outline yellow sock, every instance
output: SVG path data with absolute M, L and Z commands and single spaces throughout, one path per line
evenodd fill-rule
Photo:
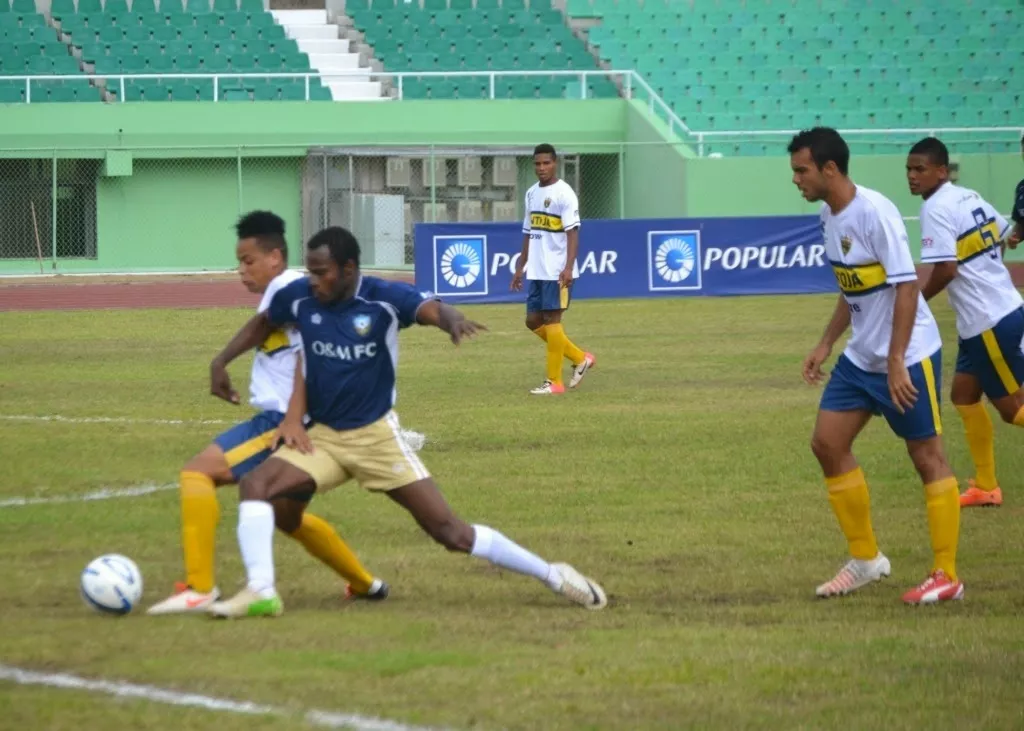
M 575 366 L 583 362 L 586 354 L 579 348 L 566 336 L 564 352 L 565 357 Z
M 556 384 L 562 385 L 562 360 L 564 356 L 567 339 L 561 324 L 546 324 L 547 360 L 547 379 Z
M 863 471 L 859 467 L 849 472 L 835 477 L 826 478 L 830 503 L 849 544 L 851 555 L 855 558 L 863 560 L 873 559 L 878 555 L 878 549 L 870 518 L 870 501 L 868 489 Z
M 964 422 L 967 441 L 975 468 L 975 480 L 978 488 L 987 491 L 993 491 L 997 485 L 995 470 L 994 449 L 994 434 L 992 422 L 987 410 L 982 402 L 968 405 L 955 405 Z
M 1024 426 L 1024 407 L 1021 407 L 1015 415 L 1014 417 L 1013 424 L 1017 426 Z
M 959 532 L 960 510 L 958 484 L 956 478 L 951 476 L 925 485 L 927 514 L 934 558 L 934 570 L 942 569 L 951 580 L 956 580 L 956 556 Z
M 373 578 L 349 547 L 341 538 L 331 525 L 315 515 L 305 512 L 300 527 L 291 534 L 306 550 L 348 581 L 353 591 L 357 593 L 366 593 L 370 588 Z
M 542 340 L 546 342 L 547 340 L 547 334 L 546 330 L 548 326 L 545 324 L 531 331 Z
M 187 582 L 195 591 L 205 593 L 212 591 L 214 584 L 214 557 L 216 528 L 219 518 L 219 504 L 216 497 L 214 481 L 208 475 L 184 470 L 180 475 L 180 491 L 182 534 L 182 542 Z

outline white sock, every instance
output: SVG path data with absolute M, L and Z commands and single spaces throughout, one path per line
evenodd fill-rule
M 474 525 L 475 538 L 471 551 L 471 555 L 485 559 L 498 566 L 539 579 L 556 591 L 561 587 L 562 577 L 548 562 L 512 541 L 502 534 L 486 526 Z
M 246 569 L 248 580 L 248 588 L 266 598 L 274 595 L 273 535 L 275 527 L 274 512 L 270 503 L 256 500 L 247 500 L 239 503 L 238 537 L 241 553 Z

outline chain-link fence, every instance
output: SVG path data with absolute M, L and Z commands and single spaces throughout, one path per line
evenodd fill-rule
M 351 229 L 362 243 L 366 268 L 396 270 L 412 267 L 415 224 L 441 222 L 514 222 L 522 219 L 524 192 L 535 182 L 531 147 L 498 144 L 457 146 L 251 147 L 236 149 L 155 149 L 37 152 L 0 150 L 0 274 L 60 271 L 148 272 L 159 271 L 225 271 L 234 267 L 234 224 L 240 214 L 253 209 L 272 209 L 286 220 L 292 265 L 302 266 L 302 243 L 322 227 L 338 225 Z M 812 213 L 817 207 L 802 200 L 791 185 L 784 151 L 788 136 L 772 133 L 742 139 L 704 138 L 704 150 L 693 144 L 657 142 L 559 144 L 560 174 L 577 191 L 583 219 L 730 216 Z M 973 138 L 961 146 L 954 135 L 949 141 L 956 178 L 1008 212 L 1014 186 L 1023 174 L 1015 140 Z M 912 226 L 920 204 L 905 188 L 903 161 L 912 139 L 853 138 L 851 172 L 857 182 L 879 189 L 895 201 Z

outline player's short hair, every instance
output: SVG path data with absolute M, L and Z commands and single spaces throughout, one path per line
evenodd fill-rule
M 340 267 L 350 261 L 354 261 L 357 267 L 360 263 L 360 246 L 354 235 L 348 230 L 342 227 L 335 226 L 324 229 L 315 234 L 308 242 L 307 247 L 311 250 L 328 247 L 331 257 Z
M 283 219 L 272 212 L 257 210 L 243 215 L 237 222 L 235 226 L 236 234 L 238 239 L 254 239 L 263 251 L 280 250 L 283 258 L 287 262 L 287 246 L 285 236 L 285 223 Z
M 543 143 L 536 146 L 533 152 L 534 156 L 541 154 L 547 154 L 551 155 L 553 159 L 557 159 L 557 154 L 555 149 L 550 143 Z
M 811 129 L 801 131 L 793 137 L 787 148 L 789 153 L 793 154 L 803 149 L 808 149 L 816 167 L 820 170 L 830 161 L 835 163 L 839 171 L 844 175 L 848 174 L 850 153 L 847 143 L 835 129 L 827 127 L 816 127 Z
M 931 163 L 940 166 L 949 166 L 949 153 L 945 144 L 935 137 L 926 137 L 913 145 L 909 154 L 914 155 L 925 155 Z

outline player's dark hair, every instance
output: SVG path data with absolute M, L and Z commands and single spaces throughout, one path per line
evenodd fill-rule
M 817 127 L 802 131 L 793 137 L 787 148 L 789 153 L 793 154 L 803 149 L 808 149 L 816 167 L 820 170 L 830 161 L 835 163 L 839 171 L 844 175 L 848 175 L 848 170 L 850 154 L 848 145 L 836 130 L 828 127 Z
M 533 153 L 534 156 L 541 154 L 549 154 L 553 159 L 557 159 L 557 154 L 555 149 L 550 143 L 543 143 L 536 146 Z
M 909 154 L 914 155 L 923 155 L 927 157 L 932 164 L 943 166 L 949 166 L 949 155 L 948 150 L 944 143 L 934 137 L 926 137 L 913 145 Z
M 246 214 L 239 219 L 235 227 L 237 239 L 255 239 L 262 250 L 268 252 L 276 249 L 281 251 L 282 259 L 287 262 L 287 246 L 285 236 L 285 223 L 283 219 L 272 212 L 257 210 Z
M 335 226 L 324 229 L 314 235 L 308 242 L 307 247 L 311 250 L 328 247 L 331 257 L 340 267 L 349 261 L 353 261 L 359 267 L 360 259 L 360 246 L 354 235 L 347 229 Z

